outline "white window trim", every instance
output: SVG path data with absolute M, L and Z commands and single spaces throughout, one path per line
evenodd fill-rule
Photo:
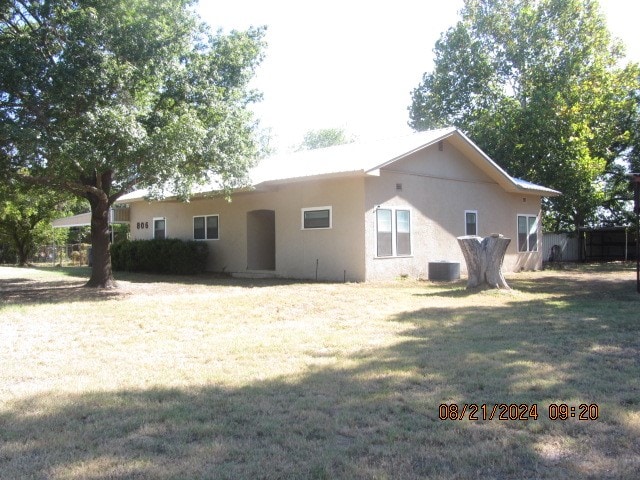
M 158 220 L 163 220 L 164 222 L 164 238 L 166 239 L 168 238 L 167 231 L 167 222 L 166 217 L 153 217 L 152 221 L 152 225 L 153 239 L 157 238 L 156 237 L 156 233 L 155 222 Z
M 467 231 L 467 224 L 466 217 L 468 213 L 472 213 L 475 214 L 475 220 L 476 231 L 475 235 L 479 237 L 479 218 L 478 211 L 476 210 L 465 210 L 464 215 L 464 226 L 465 236 L 468 236 L 469 234 Z
M 301 230 L 309 231 L 318 230 L 327 230 L 333 228 L 333 219 L 332 206 L 324 206 L 320 207 L 307 207 L 301 209 Z M 323 210 L 329 210 L 329 227 L 305 228 L 304 223 L 305 212 L 312 211 L 320 211 Z
M 532 253 L 536 253 L 540 251 L 540 243 L 541 239 L 540 230 L 540 214 L 532 214 L 518 213 L 516 219 L 516 243 L 517 253 L 522 254 Z M 519 227 L 518 223 L 519 217 L 523 217 L 527 218 L 527 250 L 520 250 L 519 235 Z M 535 250 L 530 250 L 529 239 L 528 224 L 529 218 L 536 218 L 536 237 L 537 241 Z
M 374 258 L 379 259 L 406 258 L 412 258 L 414 255 L 413 245 L 414 247 L 414 218 L 412 209 L 407 206 L 388 206 L 380 205 L 375 207 L 373 211 L 374 221 L 374 229 L 373 233 L 374 237 Z M 377 211 L 379 210 L 391 210 L 391 217 L 392 225 L 391 229 L 392 239 L 392 255 L 386 256 L 378 256 L 378 238 Z M 409 211 L 409 219 L 410 229 L 409 233 L 410 237 L 410 247 L 411 251 L 409 254 L 397 255 L 397 217 L 396 210 Z
M 192 219 L 192 234 L 193 240 L 198 241 L 216 241 L 220 239 L 220 214 L 204 214 L 202 215 L 194 215 Z M 207 238 L 207 229 L 206 218 L 209 217 L 218 217 L 218 238 Z M 194 231 L 194 224 L 195 218 L 205 218 L 205 239 L 196 239 Z

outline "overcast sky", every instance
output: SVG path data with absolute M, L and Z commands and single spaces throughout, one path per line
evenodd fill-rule
M 418 86 L 424 72 L 431 70 L 434 45 L 439 36 L 457 21 L 463 0 L 395 0 L 391 1 L 331 0 L 308 2 L 297 0 L 200 0 L 199 14 L 215 29 L 221 28 L 225 31 L 263 25 L 268 27 L 266 38 L 268 45 L 265 59 L 259 68 L 252 86 L 263 92 L 264 100 L 254 108 L 263 128 L 270 128 L 273 147 L 282 152 L 301 142 L 303 135 L 311 129 L 340 127 L 360 139 L 388 137 L 412 132 L 407 125 L 411 91 Z M 640 16 L 640 0 L 600 0 L 610 31 L 626 44 L 629 59 L 640 63 L 640 46 L 637 23 Z

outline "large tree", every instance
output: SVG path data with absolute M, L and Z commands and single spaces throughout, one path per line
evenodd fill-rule
M 91 208 L 91 238 L 93 249 L 93 271 L 87 286 L 113 287 L 108 237 L 108 209 L 121 195 L 135 188 L 150 187 L 157 193 L 166 188 L 186 198 L 194 185 L 214 182 L 226 190 L 242 182 L 258 148 L 253 136 L 255 124 L 247 105 L 260 97 L 247 86 L 263 53 L 263 29 L 214 34 L 196 17 L 192 0 L 11 0 L 0 5 L 0 163 L 3 170 L 29 183 L 71 193 L 87 200 Z
M 619 66 L 623 55 L 623 47 L 611 38 L 596 0 L 466 0 L 459 22 L 443 34 L 435 46 L 435 65 L 414 91 L 410 112 L 410 126 L 419 130 L 446 125 L 455 125 L 468 133 L 487 153 L 512 174 L 562 191 L 563 195 L 546 203 L 548 228 L 573 229 L 597 220 L 596 216 L 603 205 L 614 209 L 622 204 L 615 201 L 621 177 L 625 170 L 620 163 L 629 151 L 634 112 L 638 105 L 633 93 L 638 87 L 638 65 Z

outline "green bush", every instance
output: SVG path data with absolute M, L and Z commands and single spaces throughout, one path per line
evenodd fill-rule
M 17 254 L 15 248 L 11 245 L 7 243 L 7 244 L 0 243 L 0 264 L 17 264 Z
M 177 239 L 154 239 L 152 240 L 137 240 L 131 241 L 127 240 L 115 243 L 111 246 L 112 268 L 117 271 L 141 272 L 184 275 L 200 273 L 204 271 L 208 254 L 207 244 L 193 241 L 184 241 Z

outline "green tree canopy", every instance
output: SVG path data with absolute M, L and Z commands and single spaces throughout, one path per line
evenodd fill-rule
M 0 162 L 5 170 L 31 183 L 74 194 L 90 201 L 92 218 L 93 272 L 87 286 L 109 287 L 113 285 L 108 244 L 108 209 L 121 195 L 137 187 L 151 187 L 157 194 L 166 188 L 186 198 L 194 185 L 215 182 L 226 190 L 242 182 L 258 147 L 253 136 L 255 124 L 247 105 L 260 97 L 247 86 L 263 53 L 263 29 L 214 34 L 195 16 L 192 0 L 10 0 L 0 5 L 0 136 Z
M 317 149 L 354 142 L 354 138 L 347 134 L 343 128 L 324 128 L 324 129 L 312 130 L 308 131 L 304 136 L 302 143 L 298 146 L 297 151 Z
M 619 66 L 623 55 L 622 45 L 612 39 L 596 0 L 466 0 L 459 22 L 443 34 L 435 46 L 435 70 L 424 74 L 421 84 L 413 91 L 409 125 L 418 130 L 453 124 L 470 135 L 486 153 L 512 174 L 560 190 L 564 195 L 545 203 L 547 228 L 574 229 L 587 223 L 595 222 L 603 207 L 613 210 L 620 208 L 621 176 L 625 171 L 624 162 L 631 144 L 634 114 L 638 105 L 634 92 L 638 90 L 639 70 L 637 65 Z
M 69 214 L 74 202 L 69 200 L 69 196 L 59 192 L 53 192 L 40 188 L 29 187 L 12 179 L 0 183 L 0 243 L 11 246 L 17 255 L 18 264 L 22 266 L 26 265 L 37 246 L 54 240 L 55 234 L 51 225 L 51 220 Z M 59 232 L 60 236 L 64 232 Z

